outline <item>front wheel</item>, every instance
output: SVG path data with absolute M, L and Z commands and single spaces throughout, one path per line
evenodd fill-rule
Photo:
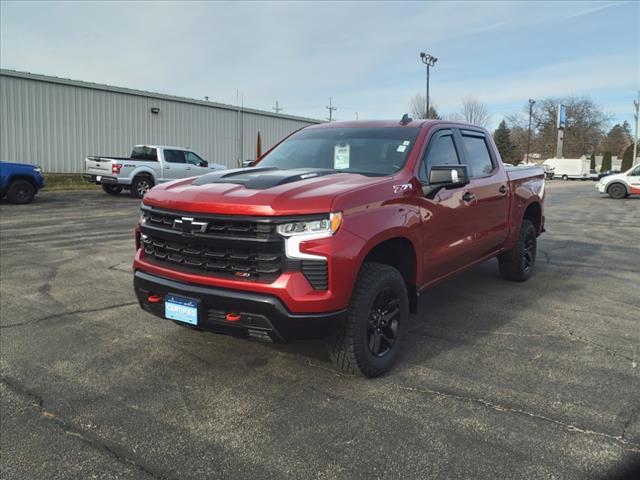
M 32 183 L 26 180 L 14 180 L 9 187 L 6 194 L 8 202 L 15 204 L 26 204 L 33 201 L 36 193 L 36 190 Z
M 613 199 L 621 199 L 626 197 L 627 196 L 627 192 L 625 186 L 619 183 L 615 183 L 611 185 L 610 185 L 607 190 L 608 195 Z
M 523 282 L 529 279 L 532 274 L 535 263 L 537 251 L 537 234 L 535 226 L 530 220 L 525 219 L 522 223 L 517 243 L 512 249 L 499 255 L 498 258 L 500 274 L 506 280 Z
M 117 195 L 121 193 L 123 189 L 123 186 L 102 184 L 102 188 L 107 194 L 112 195 Z
M 330 344 L 330 357 L 338 369 L 346 373 L 355 374 L 359 373 L 367 377 L 377 377 L 388 371 L 392 366 L 397 358 L 408 327 L 409 307 L 407 288 L 403 278 L 399 271 L 391 266 L 375 263 L 365 263 L 358 276 L 344 322 Z

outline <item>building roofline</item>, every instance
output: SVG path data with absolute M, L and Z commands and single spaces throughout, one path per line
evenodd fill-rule
M 244 108 L 237 106 L 209 101 L 152 92 L 89 82 L 27 72 L 23 72 L 9 69 L 0 69 L 0 76 L 4 76 L 13 77 L 64 85 L 123 94 L 176 102 L 185 103 L 234 111 L 239 111 L 282 119 L 294 120 L 299 121 L 316 124 L 322 123 L 321 120 L 298 116 L 283 114 L 250 108 Z

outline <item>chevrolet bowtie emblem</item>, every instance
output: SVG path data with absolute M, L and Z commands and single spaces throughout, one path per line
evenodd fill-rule
M 179 219 L 175 219 L 173 224 L 173 228 L 178 230 L 182 230 L 183 233 L 202 233 L 206 232 L 208 224 L 207 222 L 194 221 L 194 218 L 188 217 L 183 217 Z

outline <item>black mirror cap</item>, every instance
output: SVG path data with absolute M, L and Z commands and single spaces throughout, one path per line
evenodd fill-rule
M 208 162 L 204 160 L 203 160 L 200 162 L 200 166 L 203 167 L 208 167 Z
M 433 188 L 457 188 L 465 185 L 469 183 L 468 173 L 466 165 L 433 165 L 429 174 L 429 186 Z
M 243 160 L 242 162 L 242 166 L 243 168 L 252 167 L 255 160 Z

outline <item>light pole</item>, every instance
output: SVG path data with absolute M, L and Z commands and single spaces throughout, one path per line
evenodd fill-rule
M 638 93 L 638 100 L 634 100 L 635 112 L 635 135 L 633 153 L 632 165 L 635 165 L 637 156 L 638 133 L 639 110 L 640 108 L 640 90 Z
M 530 149 L 531 129 L 532 111 L 534 103 L 536 102 L 532 99 L 528 99 L 529 105 L 529 115 L 528 130 L 527 151 L 527 155 L 526 160 L 528 164 L 530 161 Z
M 421 60 L 426 66 L 426 111 L 425 118 L 429 118 L 430 111 L 429 86 L 429 69 L 434 66 L 438 59 L 430 54 L 421 51 L 420 56 Z

